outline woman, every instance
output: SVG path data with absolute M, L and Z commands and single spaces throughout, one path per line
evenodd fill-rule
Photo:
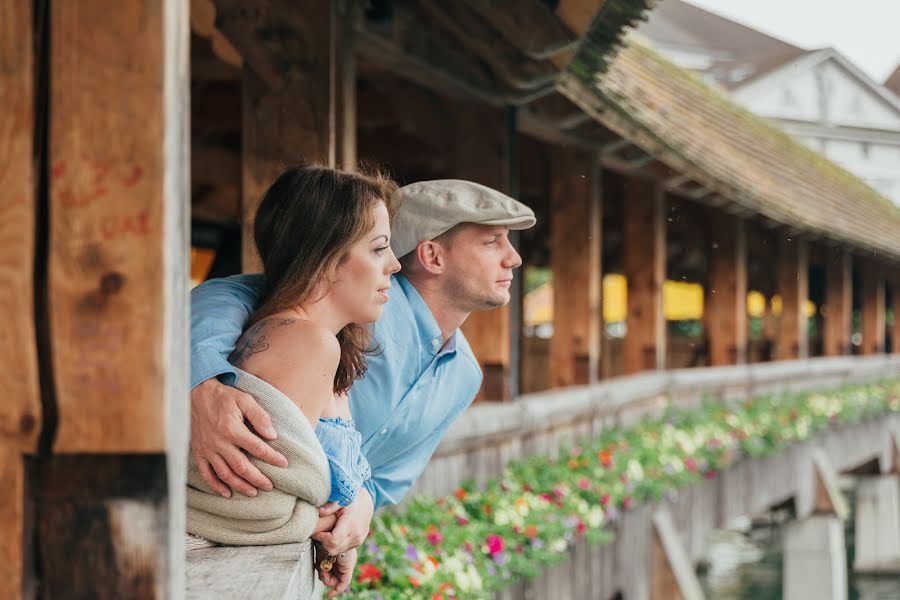
M 188 532 L 210 541 L 230 545 L 265 545 L 306 541 L 313 534 L 318 518 L 317 508 L 330 499 L 346 506 L 368 474 L 368 465 L 360 453 L 360 436 L 352 427 L 346 392 L 365 369 L 365 352 L 370 351 L 367 324 L 378 320 L 388 296 L 391 275 L 401 268 L 390 248 L 390 221 L 400 194 L 395 183 L 378 174 L 366 175 L 316 166 L 289 168 L 268 188 L 256 215 L 254 229 L 256 246 L 263 265 L 265 284 L 262 299 L 229 359 L 238 369 L 236 388 L 251 394 L 271 416 L 279 436 L 271 445 L 289 459 L 284 470 L 253 459 L 255 465 L 272 480 L 274 490 L 249 498 L 236 494 L 227 499 L 217 495 L 203 482 L 196 464 L 191 460 L 188 481 Z M 355 558 L 342 556 L 342 569 Z

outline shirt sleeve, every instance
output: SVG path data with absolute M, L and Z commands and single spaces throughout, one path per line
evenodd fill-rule
M 256 273 L 206 281 L 191 291 L 191 308 L 190 326 L 191 340 L 191 389 L 208 379 L 218 377 L 223 383 L 234 385 L 237 373 L 227 359 L 234 349 L 236 343 L 262 292 L 263 283 L 262 274 Z

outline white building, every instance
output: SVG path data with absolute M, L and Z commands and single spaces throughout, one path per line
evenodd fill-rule
M 639 31 L 664 55 L 677 64 L 696 72 L 709 82 L 721 86 L 738 102 L 756 114 L 769 119 L 788 132 L 863 179 L 900 206 L 900 98 L 885 85 L 900 85 L 900 69 L 883 85 L 874 81 L 833 48 L 806 50 L 678 0 L 665 0 L 659 4 Z

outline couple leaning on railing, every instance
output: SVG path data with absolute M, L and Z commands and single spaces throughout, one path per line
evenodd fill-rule
M 316 541 L 315 567 L 332 597 L 350 588 L 358 548 L 367 535 L 374 510 L 399 502 L 419 477 L 451 422 L 472 402 L 483 378 L 477 362 L 459 327 L 473 311 L 500 307 L 509 301 L 513 271 L 522 263 L 507 234 L 533 226 L 536 218 L 530 208 L 488 187 L 461 180 L 424 181 L 401 188 L 384 176 L 313 166 L 286 169 L 268 189 L 255 216 L 254 235 L 264 273 L 208 281 L 193 290 L 191 306 L 192 409 L 187 524 L 190 545 L 266 545 Z

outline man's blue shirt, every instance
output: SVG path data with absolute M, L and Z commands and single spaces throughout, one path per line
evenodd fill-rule
M 381 319 L 375 324 L 373 340 L 379 349 L 367 358 L 368 369 L 363 378 L 354 383 L 349 393 L 351 413 L 363 440 L 362 450 L 371 467 L 372 476 L 365 484 L 377 507 L 399 502 L 424 469 L 449 425 L 472 401 L 480 386 L 482 374 L 474 355 L 463 334 L 457 330 L 445 344 L 435 318 L 414 286 L 401 274 L 392 277 L 391 293 Z M 257 273 L 207 281 L 191 291 L 191 388 L 216 375 L 222 382 L 233 385 L 236 372 L 227 360 L 262 291 L 262 276 Z

